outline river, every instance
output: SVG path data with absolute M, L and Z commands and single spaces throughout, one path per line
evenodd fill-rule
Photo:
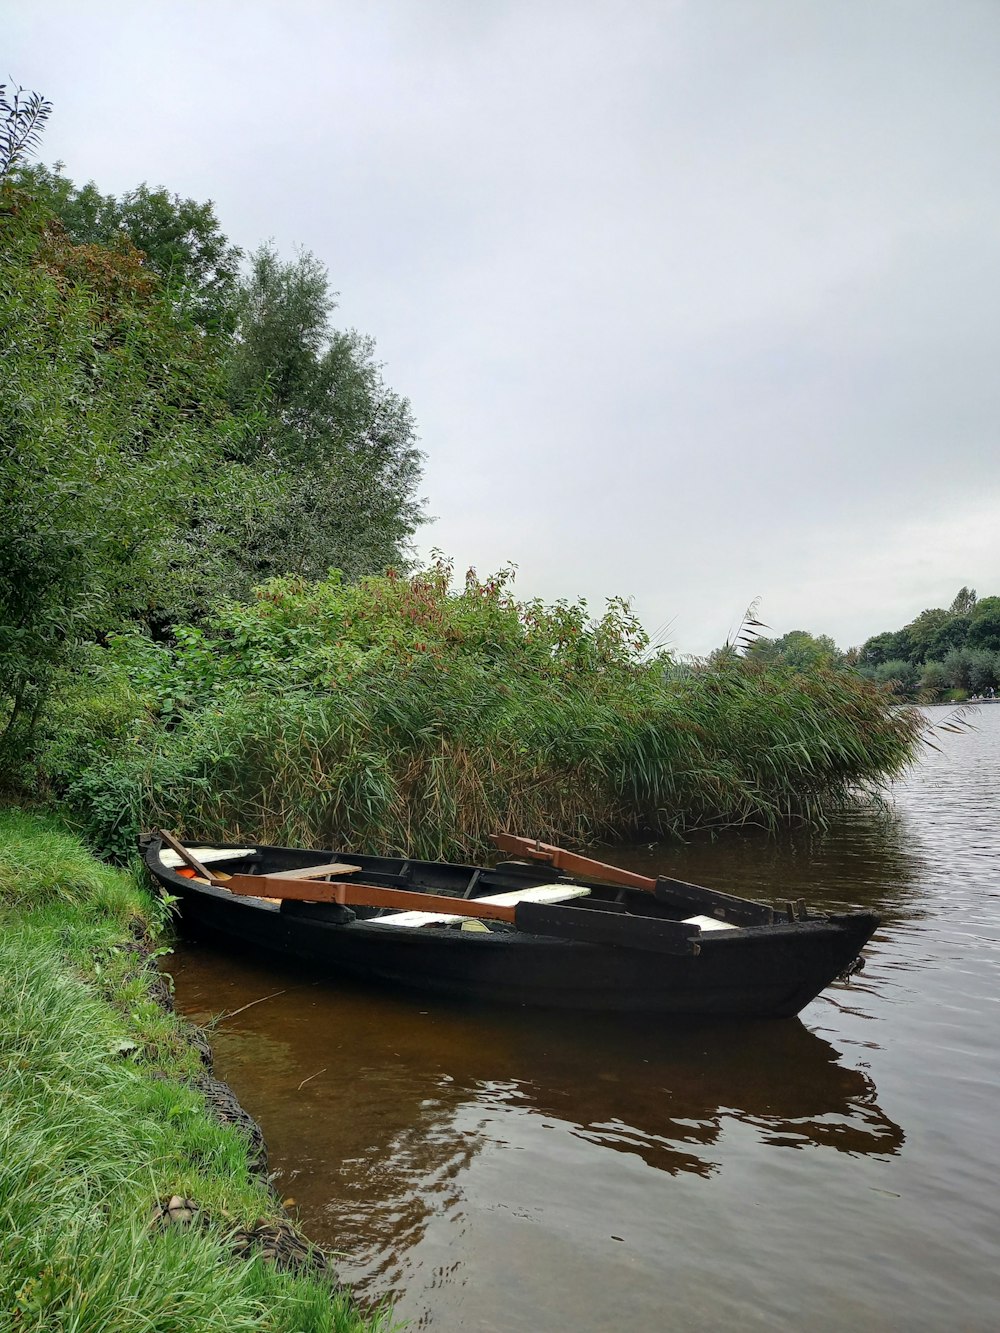
M 227 1010 L 213 1035 L 217 1069 L 264 1128 L 277 1185 L 308 1236 L 337 1252 L 340 1273 L 367 1300 L 388 1296 L 413 1329 L 516 1333 L 615 1330 L 830 1330 L 995 1330 L 1000 1321 L 1000 715 L 1000 705 L 968 710 L 970 729 L 942 732 L 884 806 L 839 815 L 822 835 L 799 834 L 774 841 L 747 834 L 689 846 L 613 849 L 617 861 L 759 898 L 871 907 L 884 918 L 859 979 L 830 989 L 793 1021 L 719 1026 L 484 1010 L 316 979 L 279 965 L 233 959 L 203 944 L 184 944 L 171 960 L 179 1008 L 200 1022 Z

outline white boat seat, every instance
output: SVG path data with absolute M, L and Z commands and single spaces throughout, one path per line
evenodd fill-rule
M 469 901 L 493 905 L 514 906 L 519 902 L 557 903 L 588 895 L 591 890 L 585 886 L 560 883 L 548 885 L 538 885 L 476 898 Z M 476 919 L 462 915 L 415 911 L 400 912 L 364 921 L 364 925 L 389 925 L 399 927 L 418 927 L 436 924 L 449 924 Z
M 698 926 L 702 931 L 723 930 L 730 930 L 739 928 L 731 923 L 720 921 L 714 918 L 702 915 L 696 915 L 683 920 L 683 924 L 690 924 Z
M 197 860 L 203 864 L 216 863 L 225 861 L 246 859 L 257 854 L 255 848 L 234 848 L 193 847 L 188 849 L 189 853 Z M 160 853 L 160 861 L 166 868 L 177 868 L 187 863 L 175 850 L 163 849 Z

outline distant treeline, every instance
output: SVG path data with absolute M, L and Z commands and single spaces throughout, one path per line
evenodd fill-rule
M 961 700 L 1000 688 L 1000 596 L 977 597 L 975 590 L 963 586 L 948 608 L 928 608 L 904 627 L 874 635 L 859 647 L 841 651 L 829 636 L 815 636 L 805 631 L 793 631 L 777 639 L 760 638 L 750 647 L 749 654 L 758 659 L 801 666 L 811 664 L 842 665 L 889 686 L 899 697 L 927 702 Z

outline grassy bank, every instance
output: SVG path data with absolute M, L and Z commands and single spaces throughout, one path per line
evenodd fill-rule
M 156 998 L 157 976 L 139 942 L 159 931 L 162 909 L 127 875 L 99 864 L 56 825 L 13 811 L 0 811 L 0 1308 L 0 1328 L 97 1333 L 275 1330 L 355 1333 L 387 1328 L 386 1320 L 363 1318 L 347 1298 L 322 1281 L 280 1271 L 262 1257 L 234 1258 L 233 1238 L 260 1233 L 261 1224 L 280 1223 L 274 1199 L 251 1170 L 248 1139 L 210 1117 L 204 1099 L 190 1084 L 204 1071 L 184 1027 Z M 176 1195 L 196 1200 L 200 1210 L 189 1225 L 157 1223 L 152 1216 L 156 1203 Z
M 169 646 L 127 635 L 92 653 L 89 674 L 77 677 L 51 721 L 44 770 L 92 844 L 111 854 L 127 855 L 141 826 L 168 825 L 194 836 L 242 838 L 449 858 L 483 856 L 495 828 L 514 829 L 556 841 L 675 835 L 697 828 L 818 818 L 826 805 L 882 783 L 906 767 L 921 726 L 913 712 L 894 709 L 885 690 L 850 671 L 820 666 L 799 670 L 725 656 L 713 666 L 685 668 L 650 654 L 645 636 L 622 602 L 595 622 L 582 604 L 517 602 L 505 574 L 454 590 L 441 566 L 411 578 L 375 577 L 353 585 L 283 580 L 264 585 L 249 604 L 230 604 L 201 628 L 181 628 Z

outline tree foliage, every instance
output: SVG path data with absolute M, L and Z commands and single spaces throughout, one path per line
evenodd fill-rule
M 158 275 L 165 287 L 195 325 L 209 332 L 232 331 L 242 252 L 224 236 L 211 201 L 199 202 L 144 183 L 118 197 L 102 194 L 92 181 L 79 188 L 59 170 L 33 164 L 17 172 L 17 183 L 60 220 L 69 239 L 77 244 L 116 248 L 125 240 L 142 253 L 144 265 Z
M 21 86 L 16 87 L 8 97 L 8 86 L 0 83 L 0 181 L 6 178 L 26 154 L 30 153 L 37 145 L 46 121 L 51 113 L 51 103 L 37 92 L 27 91 Z
M 868 639 L 858 652 L 859 669 L 876 679 L 891 682 L 894 690 L 905 697 L 918 697 L 927 702 L 936 702 L 948 694 L 960 698 L 983 693 L 1000 685 L 1000 597 L 978 598 L 975 590 L 963 585 L 948 608 L 928 608 L 901 630 L 884 632 Z
M 422 467 L 410 404 L 386 386 L 370 339 L 329 326 L 335 300 L 325 267 L 308 251 L 286 263 L 267 245 L 253 254 L 250 271 L 239 291 L 236 335 L 229 360 L 229 395 L 235 410 L 261 409 L 260 428 L 253 439 L 254 459 L 281 475 L 282 500 L 249 556 L 259 578 L 289 569 L 305 577 L 321 577 L 334 566 L 353 578 L 405 561 L 409 541 L 422 517 L 414 493 Z
M 896 697 L 930 703 L 985 694 L 1000 687 L 1000 597 L 978 598 L 975 590 L 963 585 L 947 608 L 927 608 L 901 629 L 873 635 L 860 647 L 841 652 L 830 637 L 796 629 L 778 638 L 752 638 L 744 645 L 747 659 L 770 666 L 784 665 L 802 669 L 817 665 L 854 669 L 887 688 Z M 729 644 L 709 659 L 716 666 L 741 655 L 735 646 Z
M 968 639 L 970 646 L 994 652 L 1000 652 L 1000 596 L 991 596 L 978 601 L 970 616 Z
M 351 578 L 407 563 L 409 539 L 422 517 L 415 494 L 421 463 L 409 404 L 385 386 L 371 340 L 329 326 L 334 303 L 326 272 L 311 255 L 284 264 L 271 249 L 261 250 L 242 276 L 240 251 L 223 234 L 213 207 L 144 184 L 116 199 L 90 184 L 79 188 L 60 171 L 23 163 L 49 111 L 44 98 L 0 88 L 0 325 L 5 330 L 0 372 L 0 742 L 6 760 L 24 751 L 56 672 L 80 646 L 138 621 L 161 636 L 205 616 L 224 598 L 246 596 L 261 576 L 323 574 L 336 564 Z
M 142 611 L 171 584 L 171 562 L 181 552 L 197 488 L 206 484 L 217 455 L 217 428 L 227 409 L 213 389 L 213 371 L 203 340 L 182 324 L 137 250 L 124 240 L 114 248 L 72 244 L 60 226 L 23 193 L 7 185 L 0 194 L 2 281 L 0 285 L 0 324 L 6 331 L 5 354 L 0 360 L 0 553 L 0 676 L 7 706 L 0 728 L 10 739 L 32 723 L 53 671 L 76 641 L 102 633 Z
M 977 602 L 977 595 L 975 590 L 964 585 L 956 595 L 949 608 L 949 613 L 954 617 L 970 616 Z
M 762 637 L 755 640 L 750 646 L 748 652 L 753 658 L 763 661 L 781 661 L 793 667 L 802 667 L 818 665 L 829 666 L 840 662 L 843 657 L 832 637 L 825 635 L 815 636 L 805 630 L 794 630 L 776 639 Z

